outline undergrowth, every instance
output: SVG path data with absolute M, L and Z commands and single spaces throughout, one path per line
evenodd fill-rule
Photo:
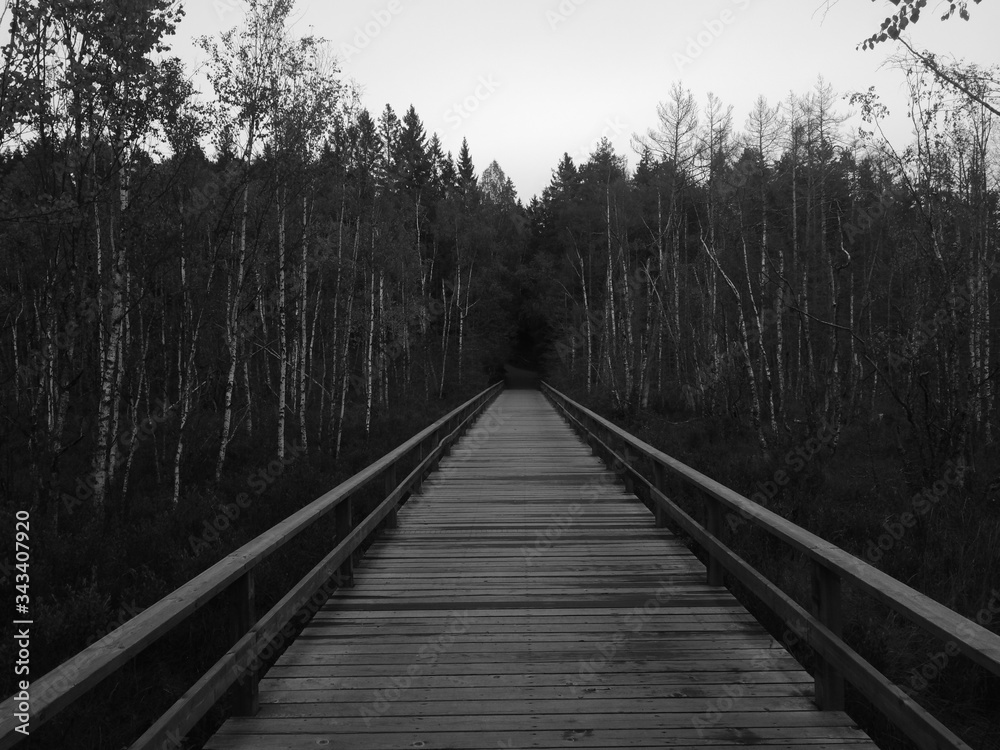
M 57 530 L 33 524 L 31 577 L 33 614 L 31 678 L 34 682 L 244 544 L 353 475 L 475 394 L 468 388 L 441 400 L 414 400 L 373 423 L 371 435 L 366 437 L 359 414 L 346 427 L 340 459 L 332 458 L 332 440 L 316 445 L 278 470 L 273 441 L 242 436 L 232 443 L 227 470 L 218 483 L 210 482 L 212 455 L 194 450 L 185 468 L 185 475 L 198 477 L 171 510 L 169 494 L 150 485 L 135 493 L 129 508 L 113 508 L 104 523 L 86 523 L 81 512 L 61 518 Z M 80 748 L 114 750 L 129 746 L 235 643 L 225 600 L 221 595 L 42 727 L 33 727 L 24 748 Z M 256 617 L 262 616 L 330 550 L 334 530 L 332 513 L 255 569 Z M 229 714 L 231 697 L 227 695 L 176 750 L 200 747 Z M 367 513 L 380 498 L 381 484 L 377 482 L 355 495 L 355 518 Z M 209 531 L 212 521 L 224 519 L 241 491 L 252 499 L 235 518 Z M 0 642 L 0 663 L 13 664 L 16 655 L 12 638 Z M 6 671 L 1 686 L 6 696 L 16 693 L 13 670 Z M 262 472 L 269 478 L 261 492 L 256 491 Z M 144 466 L 135 474 L 152 473 L 152 466 Z M 13 518 L 4 518 L 5 528 L 13 528 Z
M 995 632 L 1000 632 L 1000 489 L 997 480 L 1000 458 L 994 448 L 981 446 L 959 481 L 946 482 L 943 494 L 934 495 L 934 482 L 927 483 L 928 467 L 917 466 L 896 431 L 876 421 L 843 429 L 834 450 L 832 440 L 814 452 L 817 427 L 800 424 L 778 445 L 765 452 L 742 426 L 723 417 L 701 417 L 667 406 L 630 415 L 616 414 L 609 400 L 588 397 L 578 389 L 567 387 L 565 393 L 644 441 L 863 560 L 927 596 Z M 865 592 L 843 585 L 844 638 L 851 647 L 977 750 L 1000 750 L 1000 679 L 957 652 L 955 646 L 924 632 Z M 811 606 L 809 563 L 781 542 L 731 515 L 724 526 L 723 541 L 806 608 Z M 907 750 L 915 746 L 856 690 L 848 686 L 847 711 L 886 750 Z M 727 574 L 727 584 L 778 640 L 789 640 L 787 626 L 767 611 L 750 592 Z M 705 515 L 691 492 L 671 498 L 702 523 Z M 793 645 L 792 653 L 812 672 L 816 659 L 807 646 Z M 943 482 L 948 465 L 930 471 Z

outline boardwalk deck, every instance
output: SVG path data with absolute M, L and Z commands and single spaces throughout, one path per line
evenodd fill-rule
M 655 528 L 652 515 L 621 486 L 537 391 L 506 391 L 498 398 L 482 421 L 496 426 L 467 435 L 399 514 L 399 529 L 388 532 L 371 548 L 356 571 L 356 586 L 332 597 L 261 682 L 259 715 L 229 720 L 205 747 L 211 750 L 301 750 L 317 748 L 580 748 L 691 747 L 876 748 L 842 712 L 819 712 L 812 700 L 813 680 L 725 589 L 706 586 L 704 566 L 667 530 Z

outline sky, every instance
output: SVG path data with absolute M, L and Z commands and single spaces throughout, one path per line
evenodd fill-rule
M 855 49 L 896 7 L 886 0 L 839 0 L 827 8 L 826 0 L 406 0 L 298 0 L 292 18 L 292 34 L 323 36 L 338 55 L 343 76 L 362 88 L 362 102 L 376 118 L 388 102 L 400 117 L 412 103 L 430 134 L 437 131 L 446 149 L 456 154 L 466 136 L 479 174 L 494 159 L 514 182 L 522 201 L 542 192 L 564 152 L 583 162 L 605 135 L 633 167 L 638 160 L 632 137 L 658 125 L 657 104 L 666 100 L 674 81 L 680 81 L 703 107 L 709 91 L 734 108 L 734 125 L 740 129 L 759 94 L 773 103 L 812 90 L 821 74 L 841 96 L 874 86 L 892 113 L 887 133 L 898 148 L 909 142 L 904 75 L 886 60 L 901 49 L 894 43 L 881 44 L 874 52 Z M 972 20 L 939 21 L 948 3 L 932 0 L 919 23 L 908 32 L 912 45 L 984 65 L 1000 64 L 1000 1 L 971 6 Z M 205 59 L 192 42 L 198 35 L 212 35 L 240 23 L 246 0 L 182 0 L 187 14 L 172 42 L 175 49 L 195 70 Z M 847 114 L 851 108 L 842 100 L 838 111 Z

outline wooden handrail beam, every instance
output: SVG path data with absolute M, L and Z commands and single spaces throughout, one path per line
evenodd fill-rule
M 30 725 L 37 729 L 204 606 L 227 590 L 272 554 L 283 547 L 347 500 L 354 494 L 424 445 L 427 440 L 443 433 L 443 427 L 459 414 L 466 415 L 463 424 L 480 411 L 502 390 L 503 384 L 499 383 L 485 390 L 339 485 L 244 545 L 110 633 L 34 682 L 31 691 Z M 13 696 L 0 704 L 0 750 L 14 746 L 25 738 L 15 730 L 19 723 L 14 717 L 16 700 Z M 231 667 L 215 665 L 224 673 Z M 438 450 L 431 450 L 430 455 L 439 455 Z
M 840 588 L 846 579 L 918 626 L 955 645 L 963 653 L 994 674 L 1000 674 L 1000 637 L 841 549 L 794 524 L 636 438 L 543 382 L 542 390 L 593 447 L 596 452 L 604 451 L 636 481 L 645 483 L 654 499 L 658 524 L 667 515 L 695 540 L 708 554 L 710 582 L 713 566 L 723 567 L 750 590 L 771 611 L 792 628 L 820 656 L 816 696 L 821 709 L 840 710 L 844 703 L 843 682 L 845 678 L 870 700 L 874 706 L 922 748 L 929 750 L 943 747 L 970 750 L 966 744 L 846 644 L 841 637 Z M 722 542 L 720 516 L 712 507 L 724 507 L 808 557 L 813 570 L 814 617 Z M 667 471 L 706 496 L 706 529 L 666 496 L 664 484 Z M 654 477 L 652 482 L 631 466 L 625 451 L 609 445 L 612 438 L 621 446 L 632 449 L 652 461 Z
M 329 583 L 332 575 L 341 570 L 353 553 L 383 520 L 387 519 L 423 473 L 478 415 L 474 409 L 454 431 L 445 436 L 436 448 L 410 472 L 403 481 L 388 492 L 386 498 L 359 524 L 348 533 L 326 557 L 322 560 L 290 591 L 231 649 L 148 730 L 131 746 L 129 750 L 160 750 L 166 742 L 186 735 L 191 729 L 231 686 L 249 673 L 249 679 L 256 680 L 256 661 L 261 653 L 287 626 L 293 617 Z
M 659 464 L 666 470 L 709 495 L 750 523 L 772 535 L 849 582 L 858 586 L 914 623 L 946 641 L 951 640 L 968 657 L 994 674 L 1000 676 L 1000 636 L 975 623 L 833 544 L 798 526 L 633 436 L 543 383 L 543 391 L 556 396 L 556 404 L 561 399 L 590 418 L 595 419 L 625 444 Z

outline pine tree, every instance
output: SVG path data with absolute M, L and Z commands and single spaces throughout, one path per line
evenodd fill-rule
M 421 192 L 430 181 L 433 165 L 427 142 L 424 127 L 412 104 L 403 119 L 398 139 L 393 145 L 399 182 L 398 187 L 412 196 Z
M 459 188 L 464 198 L 467 205 L 475 203 L 478 198 L 478 191 L 477 187 L 478 183 L 468 145 L 467 140 L 463 138 L 462 148 L 461 148 L 458 161 L 458 178 Z
M 395 191 L 400 177 L 397 159 L 401 129 L 401 124 L 392 107 L 387 104 L 378 122 L 378 133 L 381 140 L 382 151 L 379 161 L 379 169 L 380 183 L 386 190 Z

